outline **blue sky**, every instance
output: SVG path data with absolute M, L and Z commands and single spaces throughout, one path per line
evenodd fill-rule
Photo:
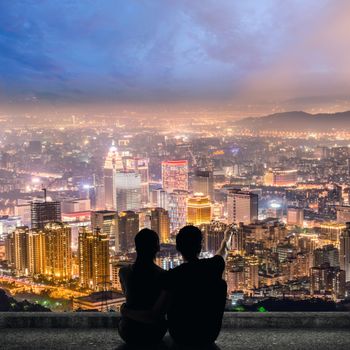
M 243 1 L 223 0 L 59 0 L 0 0 L 0 105 L 53 105 L 57 107 L 67 105 L 150 105 L 155 104 L 197 106 L 209 109 L 219 105 L 235 106 L 264 104 L 272 109 L 278 104 L 297 108 L 302 105 L 316 106 L 315 101 L 326 101 L 330 105 L 346 99 L 350 89 L 350 40 L 349 1 L 305 0 L 247 0 Z

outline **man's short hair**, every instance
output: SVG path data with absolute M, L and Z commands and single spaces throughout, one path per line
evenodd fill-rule
M 179 252 L 186 258 L 191 258 L 195 257 L 200 253 L 202 246 L 202 233 L 199 228 L 192 225 L 187 225 L 180 229 L 180 230 L 176 237 L 176 247 Z
M 156 254 L 160 249 L 159 239 L 158 234 L 154 231 L 146 228 L 141 230 L 136 234 L 134 241 L 135 241 L 135 246 L 138 257 L 143 258 L 154 258 Z

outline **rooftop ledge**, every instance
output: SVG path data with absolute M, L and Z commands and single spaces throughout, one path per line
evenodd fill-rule
M 350 329 L 350 312 L 274 312 L 268 313 L 236 312 L 232 313 L 226 312 L 223 319 L 223 329 L 262 329 L 266 328 L 281 329 L 302 329 L 306 328 L 311 329 Z M 120 315 L 119 313 L 79 312 L 60 313 L 48 312 L 4 312 L 0 314 L 0 329 L 19 328 L 64 328 L 81 329 L 102 328 L 111 329 L 116 328 Z

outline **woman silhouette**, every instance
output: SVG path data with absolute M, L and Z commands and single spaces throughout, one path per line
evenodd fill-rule
M 159 240 L 157 233 L 149 229 L 142 229 L 135 237 L 135 244 L 137 255 L 135 263 L 120 269 L 120 280 L 123 291 L 126 297 L 126 307 L 131 310 L 139 311 L 152 309 L 152 308 L 162 292 L 161 283 L 161 277 L 165 271 L 155 264 L 154 260 L 160 249 Z M 163 317 L 156 322 L 151 324 L 143 323 L 122 316 L 118 328 L 120 336 L 127 344 L 138 345 L 148 345 L 157 343 L 161 341 L 167 331 L 166 322 Z

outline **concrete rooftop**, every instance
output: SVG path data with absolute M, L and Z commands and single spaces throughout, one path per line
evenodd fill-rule
M 317 349 L 341 349 L 343 350 L 350 349 L 350 335 L 349 331 L 343 330 L 323 330 L 293 329 L 289 330 L 283 329 L 248 329 L 232 330 L 224 329 L 221 334 L 217 342 L 217 350 L 240 349 Z M 114 329 L 103 329 L 4 329 L 0 330 L 0 349 L 66 349 L 87 350 L 91 349 L 122 350 L 127 350 L 132 348 L 125 346 Z M 164 343 L 157 348 L 157 350 L 174 349 L 181 349 L 173 345 L 169 336 L 166 336 Z
M 243 313 L 225 314 L 222 331 L 217 342 L 216 350 L 239 349 L 332 349 L 350 349 L 350 313 L 344 313 Z M 60 314 L 50 313 L 1 313 L 0 318 L 0 349 L 101 349 L 126 350 L 130 348 L 123 344 L 115 328 L 115 324 L 118 319 L 118 314 L 105 313 L 64 313 Z M 182 349 L 173 345 L 170 338 L 167 334 L 164 341 L 156 350 L 175 349 Z

